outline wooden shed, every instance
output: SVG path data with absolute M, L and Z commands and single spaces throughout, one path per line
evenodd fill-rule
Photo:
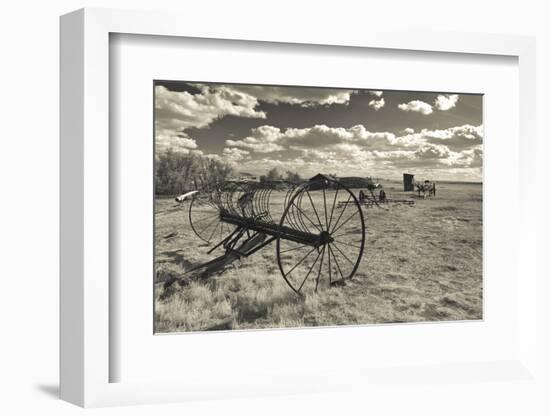
M 414 191 L 414 175 L 412 174 L 405 173 L 403 175 L 404 192 Z

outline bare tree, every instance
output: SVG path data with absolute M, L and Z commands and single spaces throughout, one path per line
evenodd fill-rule
M 286 176 L 285 179 L 290 182 L 293 183 L 298 183 L 302 182 L 302 178 L 301 177 L 297 172 L 293 172 L 289 170 L 286 172 Z
M 156 194 L 161 195 L 174 195 L 183 193 L 190 190 L 199 189 L 211 189 L 217 186 L 222 182 L 228 179 L 233 173 L 233 168 L 228 164 L 218 159 L 202 156 L 199 154 L 191 152 L 186 154 L 169 150 L 167 152 L 159 155 L 155 167 L 155 182 Z
M 281 175 L 276 167 L 270 169 L 267 174 L 266 176 L 266 180 L 269 181 L 273 181 L 280 180 L 282 177 L 282 175 Z

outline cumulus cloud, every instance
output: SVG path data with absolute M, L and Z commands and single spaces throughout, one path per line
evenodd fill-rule
M 471 168 L 481 168 L 483 164 L 483 150 L 481 145 L 475 147 L 471 149 L 465 150 L 461 153 L 462 160 L 465 160 L 465 164 Z
M 343 144 L 360 146 L 364 148 L 381 151 L 386 150 L 398 150 L 412 148 L 418 148 L 425 144 L 434 145 L 444 145 L 456 151 L 481 144 L 483 139 L 483 126 L 462 125 L 445 129 L 438 129 L 432 130 L 424 129 L 415 134 L 413 129 L 405 129 L 405 134 L 398 136 L 390 132 L 371 132 L 363 125 L 356 125 L 349 128 L 337 127 L 331 127 L 324 125 L 317 125 L 306 128 L 289 128 L 285 130 L 272 126 L 265 125 L 251 130 L 251 135 L 240 140 L 226 140 L 226 146 L 247 149 L 257 153 L 267 153 L 281 151 L 290 148 L 297 148 L 320 149 Z
M 384 107 L 385 103 L 385 102 L 384 98 L 380 98 L 379 100 L 371 100 L 368 104 L 369 106 L 374 108 L 377 111 Z
M 369 94 L 373 95 L 377 97 L 381 97 L 383 95 L 383 91 L 375 91 L 371 90 L 370 89 Z
M 194 94 L 169 90 L 163 86 L 155 86 L 155 126 L 157 150 L 166 149 L 173 143 L 178 149 L 196 148 L 184 131 L 189 128 L 204 128 L 217 119 L 229 115 L 251 118 L 265 118 L 267 114 L 254 108 L 258 105 L 258 100 L 252 96 L 223 87 L 211 88 L 207 86 L 201 86 L 200 93 Z
M 233 146 L 242 148 L 249 149 L 255 153 L 267 153 L 279 151 L 285 149 L 278 144 L 266 142 L 261 142 L 256 139 L 252 137 L 248 137 L 240 141 L 227 140 L 226 142 L 228 146 Z
M 391 133 L 381 132 L 374 133 L 370 132 L 362 125 L 356 125 L 350 128 L 336 127 L 329 127 L 325 125 L 316 125 L 312 127 L 300 129 L 287 129 L 284 134 L 280 137 L 279 141 L 284 144 L 307 148 L 317 148 L 344 143 L 356 143 L 361 142 L 365 144 L 369 141 L 373 141 L 377 139 L 385 140 L 387 135 L 394 137 Z
M 191 150 L 197 149 L 196 141 L 184 133 L 170 134 L 156 134 L 156 143 L 155 150 L 157 154 L 165 152 L 169 149 L 175 152 L 187 153 Z
M 483 138 L 483 126 L 464 125 L 442 130 L 423 130 L 421 133 L 426 142 L 434 144 L 441 144 L 458 151 L 482 144 Z
M 447 158 L 450 154 L 449 148 L 443 145 L 439 145 L 426 143 L 417 149 L 414 153 L 417 159 L 443 159 Z
M 246 149 L 255 153 L 267 153 L 279 151 L 285 148 L 278 142 L 282 134 L 281 129 L 271 126 L 265 125 L 257 128 L 253 129 L 251 135 L 240 140 L 226 140 L 226 145 L 230 147 L 235 147 L 237 148 Z
M 236 162 L 249 158 L 250 153 L 249 151 L 238 148 L 224 148 L 223 153 L 222 153 L 224 157 L 233 162 Z
M 199 128 L 206 127 L 215 120 L 224 116 L 229 115 L 252 118 L 266 118 L 266 114 L 254 108 L 259 104 L 255 97 L 232 90 L 223 86 L 214 88 L 202 86 L 200 93 L 194 94 L 169 90 L 163 86 L 157 86 L 155 92 L 155 100 L 156 118 L 161 128 L 165 127 L 172 130 L 176 128 L 183 129 L 192 127 Z
M 273 104 L 283 103 L 297 105 L 304 107 L 310 107 L 322 105 L 344 104 L 348 104 L 352 95 L 358 91 L 352 90 L 325 88 L 291 87 L 239 85 L 230 85 L 224 87 L 235 92 L 248 95 L 257 99 L 263 101 Z
M 457 94 L 453 94 L 451 95 L 438 95 L 434 103 L 435 106 L 438 110 L 443 111 L 447 111 L 455 107 L 459 99 L 459 95 Z
M 239 163 L 248 170 L 263 172 L 267 166 L 272 167 L 276 166 L 282 169 L 298 170 L 306 175 L 325 171 L 346 172 L 350 174 L 371 174 L 374 170 L 380 174 L 384 172 L 391 176 L 406 169 L 413 169 L 417 172 L 436 172 L 439 177 L 453 178 L 451 170 L 460 170 L 459 175 L 471 175 L 470 179 L 480 179 L 483 156 L 483 127 L 467 125 L 441 130 L 430 130 L 424 129 L 416 133 L 410 128 L 399 137 L 389 132 L 370 132 L 364 125 L 358 125 L 348 128 L 318 125 L 308 128 L 282 130 L 272 126 L 263 126 L 254 130 L 250 136 L 241 140 L 229 140 L 225 143 L 232 148 L 246 149 L 250 151 L 249 158 Z M 253 155 L 270 153 L 271 157 L 258 159 Z
M 459 94 L 452 94 L 450 95 L 438 95 L 434 102 L 434 107 L 427 103 L 420 100 L 414 100 L 407 103 L 398 104 L 398 108 L 403 111 L 410 112 L 416 112 L 420 113 L 424 115 L 429 115 L 433 113 L 433 107 L 441 111 L 447 111 L 455 107 L 459 99 Z
M 283 131 L 276 127 L 266 125 L 253 129 L 251 135 L 241 140 L 226 140 L 226 145 L 230 147 L 237 147 L 250 150 L 256 153 L 267 153 L 281 151 L 287 149 L 291 146 L 294 148 L 304 148 L 317 149 L 344 143 L 354 143 L 362 146 L 366 146 L 384 148 L 390 144 L 395 138 L 394 133 L 384 132 L 370 132 L 362 125 L 357 125 L 349 128 L 337 127 L 329 127 L 325 125 L 317 125 L 307 128 L 290 128 Z
M 424 115 L 428 115 L 433 113 L 433 109 L 431 105 L 422 101 L 418 100 L 414 100 L 407 103 L 398 104 L 398 108 L 403 111 L 410 112 L 416 112 L 420 113 Z
M 410 128 L 405 128 L 403 131 L 403 133 L 408 134 L 412 134 L 414 133 L 414 129 Z

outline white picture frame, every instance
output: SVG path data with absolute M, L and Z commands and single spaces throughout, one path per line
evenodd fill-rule
M 469 363 L 458 366 L 452 363 L 442 363 L 438 366 L 419 366 L 415 377 L 429 381 L 436 374 L 478 384 L 485 378 L 474 375 L 490 373 L 505 380 L 536 380 L 536 257 L 535 240 L 536 218 L 526 210 L 535 194 L 530 179 L 535 171 L 534 143 L 536 139 L 536 113 L 535 40 L 529 37 L 464 33 L 439 33 L 401 30 L 389 27 L 385 29 L 358 29 L 328 33 L 321 28 L 304 31 L 291 27 L 281 31 L 274 25 L 266 24 L 245 34 L 235 33 L 231 24 L 207 28 L 198 21 L 188 20 L 184 26 L 178 14 L 96 9 L 82 9 L 61 17 L 61 231 L 60 379 L 62 399 L 83 407 L 180 401 L 221 397 L 248 397 L 276 394 L 316 393 L 346 389 L 352 384 L 358 387 L 392 383 L 395 377 L 402 378 L 404 374 L 395 369 L 385 368 L 370 371 L 338 369 L 323 378 L 311 373 L 278 374 L 262 380 L 232 380 L 221 375 L 218 380 L 192 379 L 175 382 L 111 383 L 108 366 L 113 359 L 109 347 L 110 269 L 109 244 L 109 37 L 112 33 L 272 42 L 286 44 L 331 45 L 339 47 L 375 48 L 452 53 L 503 55 L 517 57 L 519 64 L 519 135 L 521 142 L 518 157 L 521 175 L 519 222 L 517 273 L 522 273 L 517 295 L 518 342 L 517 354 L 506 361 Z

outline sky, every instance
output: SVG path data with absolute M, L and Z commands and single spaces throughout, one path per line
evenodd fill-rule
M 282 173 L 289 170 L 307 178 L 318 173 L 328 173 L 340 176 L 369 176 L 381 178 L 400 179 L 405 172 L 415 174 L 417 179 L 468 181 L 480 182 L 482 178 L 483 144 L 482 95 L 447 92 L 429 92 L 353 89 L 184 82 L 178 81 L 155 81 L 155 147 L 157 155 L 169 150 L 185 153 L 194 152 L 210 158 L 220 158 L 233 165 L 237 172 L 260 175 L 275 167 Z

